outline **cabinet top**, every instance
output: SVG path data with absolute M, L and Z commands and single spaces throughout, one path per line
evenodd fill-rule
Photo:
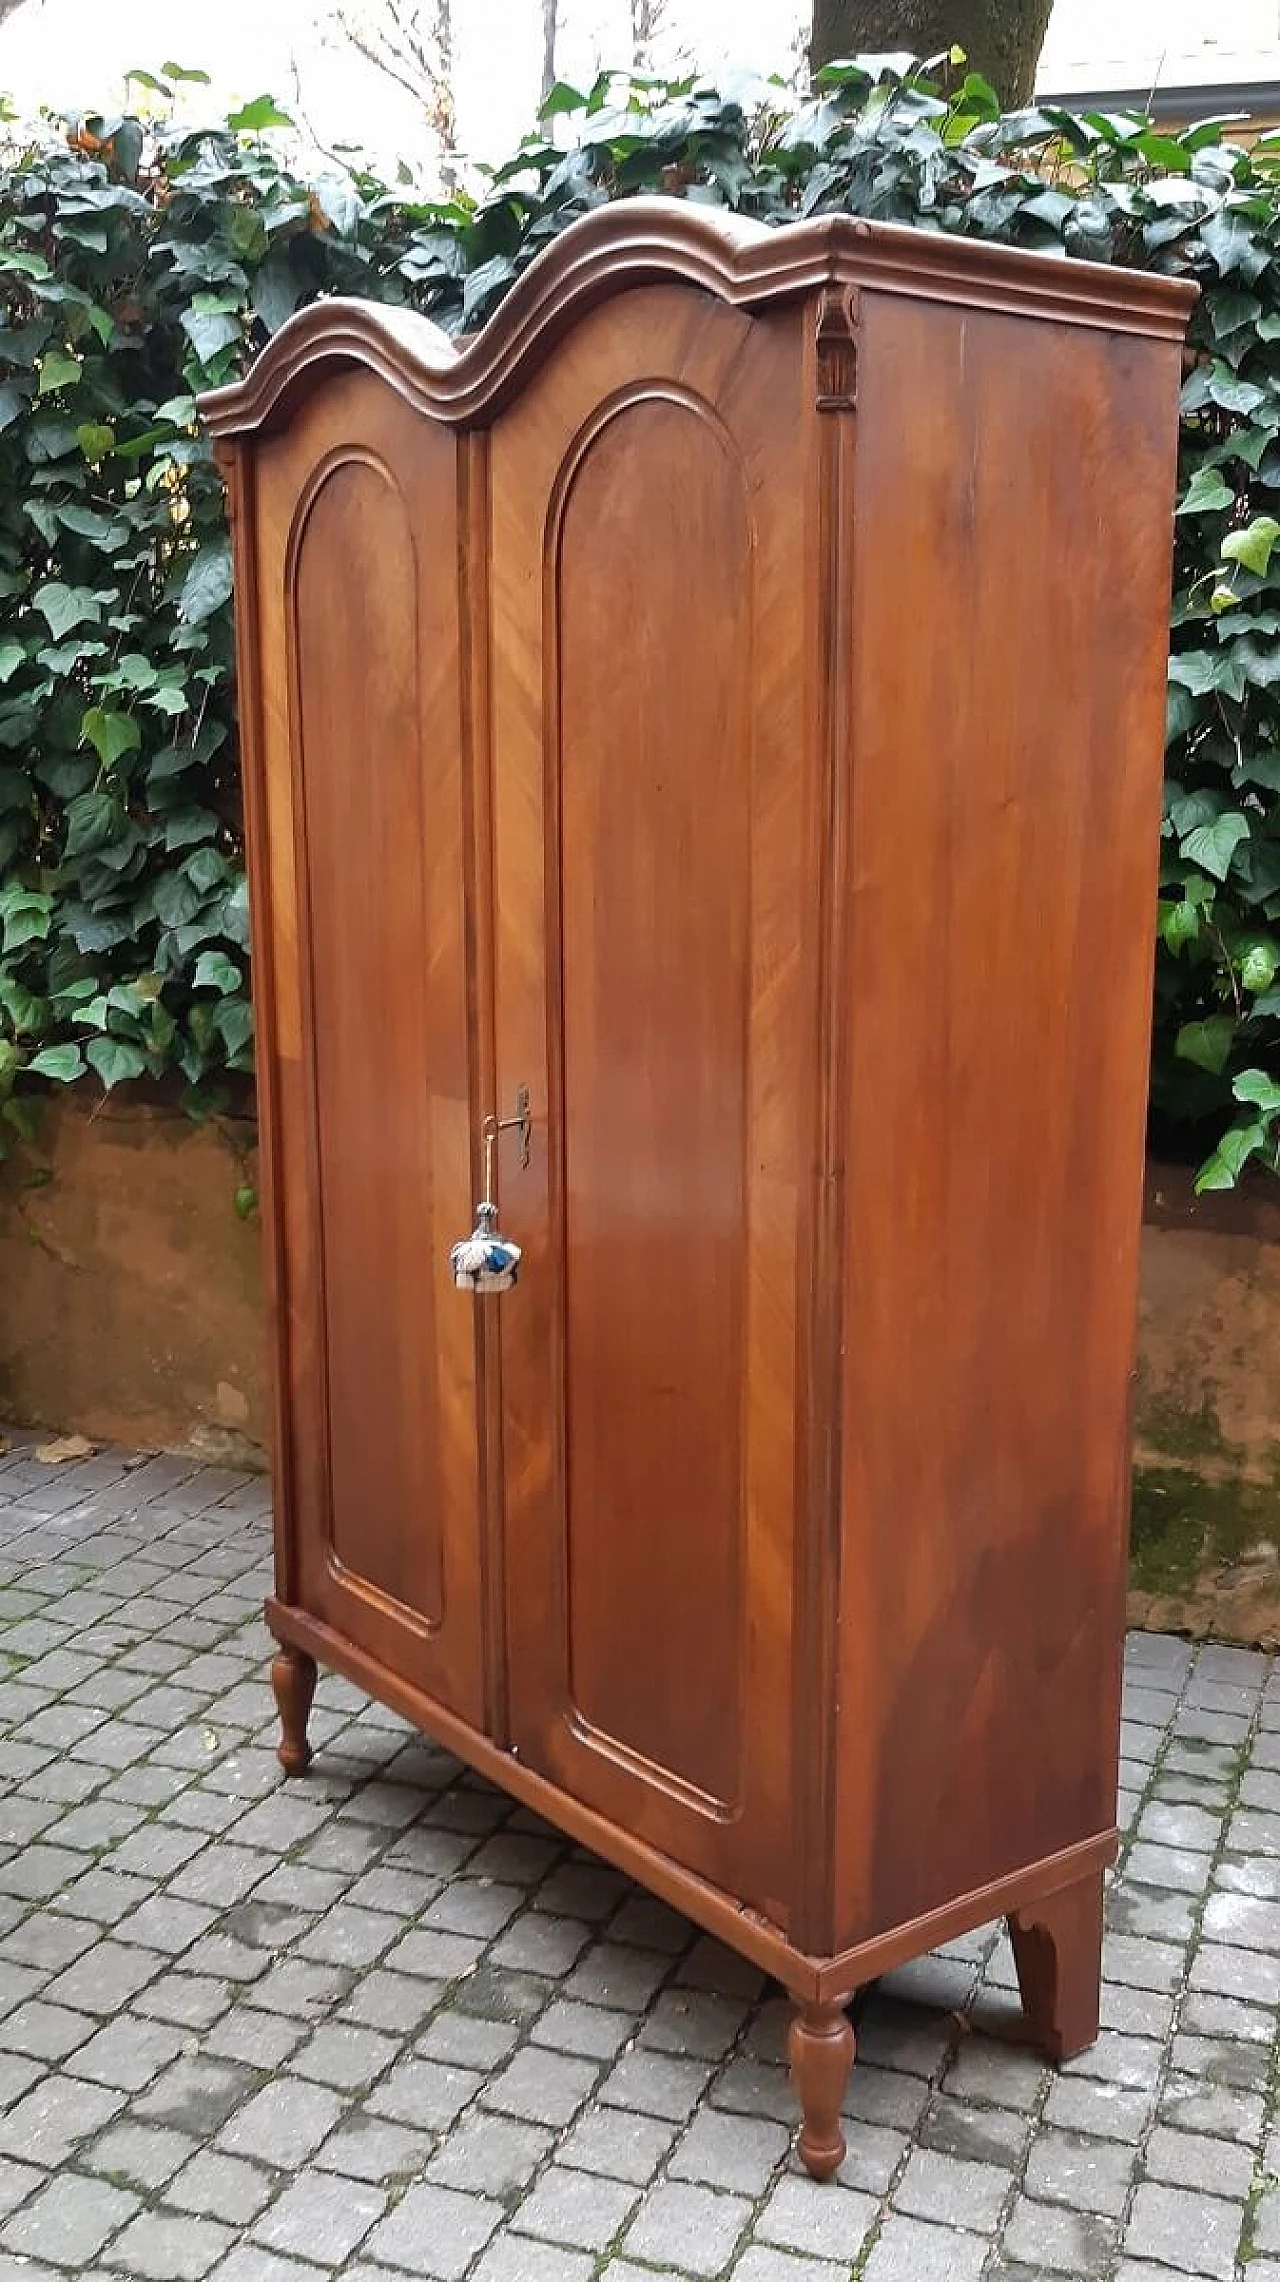
M 313 303 L 286 322 L 242 381 L 200 396 L 202 418 L 216 439 L 265 432 L 279 425 L 328 367 L 353 363 L 372 368 L 427 415 L 460 426 L 484 424 L 516 393 L 531 366 L 596 302 L 634 285 L 683 280 L 749 311 L 834 287 L 860 287 L 1038 319 L 1180 341 L 1199 289 L 1189 282 L 838 214 L 776 227 L 687 200 L 645 196 L 610 203 L 570 225 L 522 273 L 495 314 L 476 335 L 457 342 L 425 316 L 374 301 L 334 297 Z

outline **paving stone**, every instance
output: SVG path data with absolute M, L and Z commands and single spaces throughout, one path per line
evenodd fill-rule
M 1261 2140 L 1264 2122 L 1264 2103 L 1261 2095 L 1238 2087 L 1207 2082 L 1198 2076 L 1175 2074 L 1168 2081 L 1160 2104 L 1160 2120 L 1183 2129 L 1254 2144 Z
M 1012 2188 L 1012 2173 L 988 2164 L 971 2162 L 929 2149 L 917 2149 L 911 2156 L 892 2196 L 896 2206 L 910 2214 L 983 2233 L 994 2231 L 1003 2204 Z
M 259 2213 L 275 2191 L 274 2177 L 247 2161 L 209 2149 L 201 2149 L 167 2185 L 164 2200 L 182 2210 L 219 2219 L 235 2227 L 244 2227 Z
M 206 2275 L 235 2239 L 232 2230 L 207 2218 L 147 2211 L 135 2218 L 119 2237 L 107 2254 L 108 2265 L 122 2268 L 132 2282 L 139 2277 L 148 2282 L 194 2282 Z
M 749 2245 L 733 2269 L 734 2282 L 846 2282 L 847 2267 L 784 2250 L 776 2246 L 754 2243 Z M 615 2278 L 622 2273 L 621 2268 L 612 2265 L 605 2270 L 607 2277 Z M 632 2268 L 631 2275 L 638 2278 L 639 2270 Z
M 181 2057 L 133 2104 L 133 2115 L 187 2132 L 197 2139 L 211 2137 L 261 2081 L 255 2072 L 229 2061 L 196 2054 Z
M 599 2088 L 602 2103 L 655 2114 L 679 2122 L 689 2117 L 708 2083 L 712 2072 L 710 2064 L 685 2059 L 665 2053 L 637 2049 L 624 2054 Z
M 437 2130 L 446 2129 L 471 2102 L 484 2083 L 481 2073 L 408 2057 L 400 2060 L 367 2097 L 370 2112 Z M 515 2112 L 537 2115 L 536 2101 Z
M 671 1970 L 671 1959 L 602 1941 L 587 1951 L 563 1985 L 566 1996 L 625 2011 L 647 2005 Z M 494 1954 L 500 1954 L 503 1945 L 499 1944 Z
M 1280 2190 L 1273 2183 L 1275 2175 L 1271 2149 L 1267 2161 L 1268 2184 L 1252 2215 L 1252 2240 L 1255 2248 L 1280 2255 Z M 1253 2269 L 1251 2265 L 1250 2270 L 1251 2282 Z
M 952 2096 L 949 2089 L 934 2099 L 918 2123 L 921 2145 L 974 2163 L 1015 2168 L 1021 2163 L 1024 2147 L 1033 2122 L 1032 2115 L 1024 2111 L 996 2108 Z M 865 2141 L 872 2128 L 860 2123 L 851 2138 L 851 2151 Z M 901 2150 L 905 2143 L 903 2135 L 878 2135 Z
M 741 2118 L 705 2109 L 698 2114 L 680 2140 L 668 2164 L 667 2177 L 760 2196 L 790 2149 L 790 2136 L 783 2127 L 760 2119 Z
M 366 2253 L 415 2275 L 437 2277 L 439 2282 L 457 2282 L 500 2223 L 504 2212 L 499 2204 L 479 2194 L 461 2193 L 441 2186 L 422 2184 L 411 2188 L 391 2214 L 378 2225 L 366 2243 Z
M 252 2228 L 253 2239 L 281 2252 L 306 2257 L 333 2268 L 342 2264 L 362 2241 L 386 2209 L 387 2195 L 367 2183 L 358 2184 L 346 2178 L 309 2176 L 292 2183 Z
M 41 2172 L 32 2166 L 0 2158 L 0 2216 L 6 2215 L 23 2202 L 44 2181 Z
M 1162 2047 L 1154 2040 L 1128 2036 L 1104 2031 L 1086 2051 L 1063 2065 L 1063 2073 L 1098 2078 L 1125 2088 L 1149 2088 L 1157 2082 L 1162 2059 Z
M 426 2167 L 430 2181 L 459 2188 L 480 2186 L 490 2196 L 509 2202 L 524 2188 L 553 2145 L 553 2134 L 544 2128 L 477 2108 L 446 2136 Z
M 1096 2277 L 1108 2272 L 1114 2253 L 1116 2230 L 1113 2222 L 1096 2215 L 1071 2212 L 1021 2196 L 1015 2206 L 1004 2234 L 1005 2251 L 1033 2270 Z
M 952 2232 L 942 2226 L 926 2224 L 896 2212 L 889 2213 L 862 2271 L 865 2282 L 979 2282 L 990 2246 L 980 2237 Z
M 601 2252 L 613 2241 L 638 2202 L 640 2190 L 579 2170 L 553 2165 L 543 2173 L 531 2194 L 521 2203 L 512 2220 L 513 2229 L 568 2247 Z
M 46 2077 L 13 2103 L 0 2122 L 0 2154 L 54 2168 L 65 2164 L 75 2147 L 106 2123 L 125 2105 L 124 2093 L 81 2083 L 69 2078 Z
M 855 2259 L 876 2217 L 878 2207 L 874 2199 L 831 2183 L 820 2185 L 802 2174 L 789 2174 L 780 2179 L 756 2215 L 754 2231 L 761 2239 L 830 2259 Z
M 422 2175 L 434 2144 L 428 2134 L 356 2109 L 345 2116 L 313 2158 L 319 2167 L 376 2183 L 402 2185 Z M 459 2134 L 454 2132 L 444 2146 L 455 2146 Z
M 1092 2138 L 1051 2128 L 1041 2133 L 1032 2147 L 1025 2173 L 1026 2192 L 1039 2201 L 1063 2204 L 1072 2209 L 1118 2217 L 1123 2214 L 1132 2179 L 1133 2150 L 1113 2139 Z
M 291 2055 L 290 2072 L 345 2090 L 354 2090 L 371 2084 L 395 2060 L 399 2047 L 395 2040 L 372 2030 L 348 2024 L 329 2023 L 314 2031 Z
M 501 2236 L 492 2241 L 471 2273 L 471 2282 L 589 2282 L 596 2269 L 596 2261 L 591 2255 L 545 2242 L 535 2242 L 523 2237 Z
M 484 2103 L 536 2122 L 562 2125 L 568 2123 L 595 2085 L 599 2071 L 589 2062 L 526 2046 L 485 2088 Z
M 1125 2251 L 1175 2267 L 1179 2273 L 1211 2276 L 1227 2282 L 1234 2272 L 1241 2227 L 1241 2211 L 1232 2204 L 1193 2191 L 1146 2183 L 1138 2188 L 1125 2236 Z
M 732 2058 L 712 2081 L 708 2094 L 711 2104 L 741 2113 L 761 2115 L 795 2128 L 795 2095 L 784 2069 L 740 2057 Z
M 634 2115 L 620 2109 L 588 2108 L 559 2146 L 559 2161 L 588 2171 L 642 2185 L 650 2181 L 678 2135 L 679 2126 L 647 2116 Z
M 1189 1985 L 1192 1990 L 1202 1990 L 1273 2008 L 1280 2002 L 1280 1957 L 1235 1946 L 1203 1943 L 1197 1951 L 1190 1968 Z
M 636 2024 L 634 2016 L 600 2006 L 559 1999 L 552 2003 L 532 2027 L 532 2041 L 558 2050 L 603 2062 L 613 2059 L 624 2043 L 635 2034 Z
M 1144 2151 L 1145 2170 L 1152 2179 L 1168 2184 L 1223 2196 L 1243 2203 L 1249 2191 L 1255 2166 L 1254 2154 L 1250 2148 L 1180 2129 L 1174 2130 L 1162 2125 L 1151 2134 Z
M 312 2154 L 342 2113 L 342 2100 L 327 2087 L 279 2079 L 260 2089 L 232 2118 L 221 2133 L 219 2145 L 227 2152 L 251 2156 L 286 2170 L 298 2164 Z
M 64 2172 L 7 2220 L 0 2235 L 5 2250 L 20 2256 L 48 2259 L 64 2266 L 83 2267 L 98 2256 L 106 2242 L 138 2208 L 138 2196 L 101 2179 Z
M 665 2182 L 649 2188 L 622 2242 L 625 2252 L 652 2265 L 668 2266 L 678 2261 L 680 2268 L 693 2275 L 715 2275 L 723 2272 L 739 2240 L 752 2208 L 746 2198 L 680 2182 Z M 842 2197 L 842 2189 L 828 2190 Z
M 95 2033 L 98 2023 L 86 2014 L 37 1998 L 18 2006 L 0 2025 L 0 2042 L 5 2048 L 51 2062 L 63 2059 Z
M 1046 2064 L 1034 2053 L 999 2043 L 985 2036 L 966 2036 L 947 2071 L 944 2085 L 950 2094 L 1024 2112 L 1037 2100 L 1050 2073 Z M 905 2109 L 887 2118 L 911 2129 L 924 2096 L 913 2080 Z M 851 2078 L 851 2086 L 863 2085 L 868 2077 L 882 2077 L 886 2072 L 867 2070 L 860 2061 Z

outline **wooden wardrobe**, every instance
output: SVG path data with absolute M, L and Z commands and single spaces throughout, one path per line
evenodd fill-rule
M 1060 2057 L 1096 2034 L 1103 1871 L 1113 1857 L 1133 1354 L 1180 359 L 1190 287 L 836 216 L 773 231 L 691 203 L 635 198 L 577 222 L 525 273 L 490 324 L 459 347 L 421 317 L 356 301 L 319 302 L 284 326 L 245 382 L 204 398 L 233 513 L 275 1385 L 276 1593 L 268 1605 L 287 1771 L 301 1773 L 317 1661 L 342 1672 L 776 1976 L 796 2000 L 791 2048 L 809 2170 L 837 2167 L 854 1989 L 911 1955 L 1007 1913 L 1032 2033 Z M 449 1260 L 482 1192 L 486 1120 L 495 1121 L 498 1219 L 524 1258 L 502 1297 L 456 1291 Z

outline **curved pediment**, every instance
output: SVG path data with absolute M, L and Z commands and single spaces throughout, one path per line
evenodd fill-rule
M 551 345 L 592 305 L 630 287 L 662 280 L 680 280 L 748 309 L 829 287 L 866 287 L 1137 333 L 1180 339 L 1197 289 L 1188 283 L 837 214 L 774 228 L 709 205 L 673 198 L 635 197 L 606 205 L 569 226 L 518 278 L 504 302 L 480 332 L 459 344 L 423 315 L 369 300 L 342 297 L 317 301 L 295 315 L 275 335 L 244 380 L 200 397 L 202 416 L 214 437 L 259 433 L 277 426 L 330 367 L 355 364 L 374 370 L 426 415 L 460 426 L 481 425 L 516 393 Z

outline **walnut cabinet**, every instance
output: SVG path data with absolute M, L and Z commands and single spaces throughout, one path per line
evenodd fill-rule
M 820 2176 L 839 2162 L 851 1992 L 911 1954 L 1007 1914 L 1032 2033 L 1061 2056 L 1096 2033 L 1103 1872 L 1113 1853 L 1132 1363 L 1178 389 L 1189 288 L 835 217 L 774 232 L 676 201 L 632 200 L 576 223 L 529 269 L 485 330 L 458 346 L 416 315 L 332 300 L 292 319 L 243 383 L 204 399 L 233 509 L 275 1378 L 276 1593 L 269 1604 L 287 1769 L 301 1771 L 316 1662 L 346 1674 L 776 1976 L 792 1995 L 802 2158 Z M 491 1118 L 500 1229 L 523 1249 L 517 1284 L 500 1296 L 454 1289 L 450 1246 L 471 1227 Z

